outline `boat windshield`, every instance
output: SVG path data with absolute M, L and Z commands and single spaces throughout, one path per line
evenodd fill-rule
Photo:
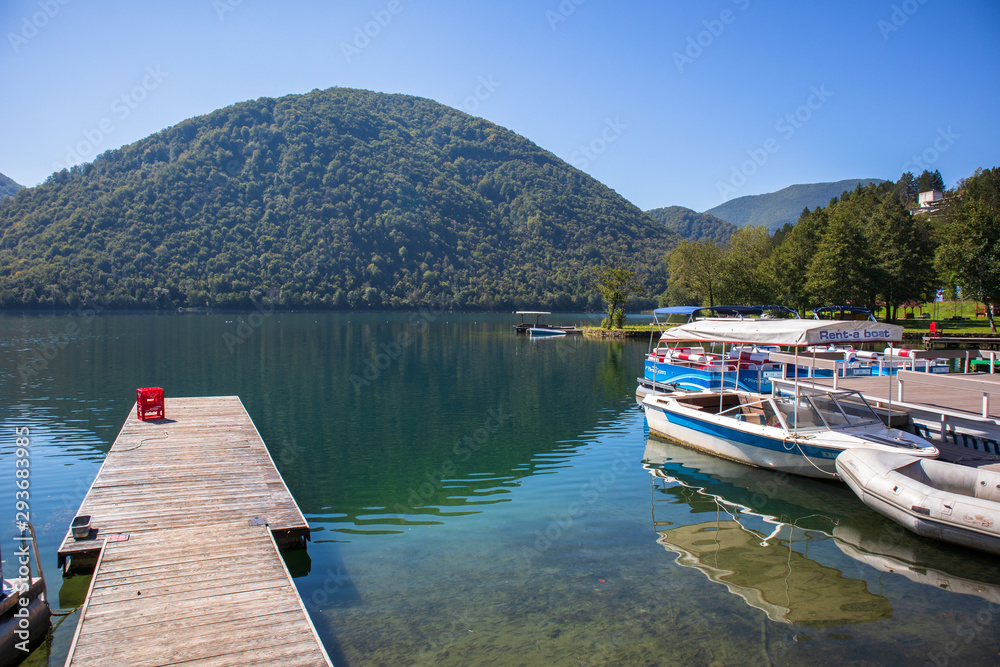
M 827 425 L 807 396 L 799 396 L 797 400 L 794 396 L 775 397 L 774 402 L 777 409 L 781 412 L 789 430 L 797 428 L 800 430 L 825 429 Z
M 880 419 L 864 398 L 858 392 L 846 392 L 830 395 L 830 397 L 844 414 L 848 421 L 850 426 L 854 426 L 867 425 L 881 423 Z
M 775 397 L 774 402 L 783 415 L 789 429 L 809 430 L 816 429 L 838 429 L 880 423 L 879 418 L 861 395 L 854 392 L 845 392 L 836 394 L 826 394 L 800 395 L 797 400 L 794 396 Z

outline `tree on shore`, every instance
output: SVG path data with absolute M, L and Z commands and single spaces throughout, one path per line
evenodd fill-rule
M 701 305 L 714 306 L 720 287 L 720 263 L 726 251 L 721 246 L 712 241 L 684 241 L 680 243 L 666 257 L 669 272 L 668 287 L 675 292 L 686 292 L 696 298 Z
M 792 307 L 804 313 L 812 303 L 812 297 L 806 291 L 806 271 L 827 226 L 828 212 L 822 207 L 817 207 L 811 212 L 804 210 L 797 223 L 782 239 L 768 259 L 766 270 L 771 276 L 774 297 L 780 304 Z
M 987 305 L 986 311 L 992 333 L 996 333 L 996 325 L 991 306 L 1000 303 L 1000 167 L 987 170 L 978 169 L 973 176 L 960 182 L 954 195 L 948 203 L 945 224 L 939 227 L 940 243 L 936 255 L 936 264 L 939 272 L 953 274 L 957 284 L 963 288 L 963 295 L 970 295 Z
M 766 226 L 747 226 L 739 229 L 730 239 L 730 246 L 718 263 L 721 299 L 731 304 L 760 304 L 770 302 L 773 293 L 772 281 L 765 268 L 766 262 L 772 251 L 772 240 Z
M 595 284 L 604 300 L 607 317 L 602 323 L 603 328 L 622 328 L 626 319 L 625 310 L 630 295 L 640 295 L 645 293 L 645 287 L 636 277 L 635 272 L 622 267 L 605 265 L 594 269 Z
M 867 234 L 870 244 L 868 251 L 872 259 L 873 272 L 872 279 L 872 290 L 880 296 L 886 305 L 888 319 L 896 319 L 897 307 L 909 300 L 923 300 L 931 287 L 934 277 L 932 258 L 933 251 L 927 230 L 922 228 L 918 220 L 908 212 L 896 197 L 884 197 L 875 207 L 868 222 Z
M 846 216 L 842 215 L 832 219 L 809 264 L 806 273 L 805 291 L 822 305 L 834 305 L 857 304 L 865 302 L 868 295 L 868 274 L 870 263 L 865 242 L 859 226 Z

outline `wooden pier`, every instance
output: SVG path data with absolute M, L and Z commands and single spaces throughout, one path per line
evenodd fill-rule
M 59 549 L 60 564 L 74 571 L 97 565 L 69 653 L 66 666 L 103 665 L 331 665 L 279 552 L 278 544 L 304 544 L 310 531 L 239 397 L 167 398 L 165 420 L 142 422 L 131 412 L 77 513 L 92 516 L 90 536 L 75 540 L 70 530 Z

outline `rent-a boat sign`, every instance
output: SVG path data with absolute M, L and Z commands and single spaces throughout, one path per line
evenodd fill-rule
M 666 330 L 661 336 L 661 341 L 690 341 L 797 346 L 836 342 L 862 343 L 867 342 L 891 342 L 902 340 L 903 326 L 867 321 L 784 319 L 769 319 L 711 318 L 692 321 Z
M 852 330 L 823 330 L 819 331 L 819 340 L 833 342 L 838 341 L 887 341 L 895 339 L 892 333 L 888 328 L 876 329 L 865 328 L 860 330 L 856 329 Z

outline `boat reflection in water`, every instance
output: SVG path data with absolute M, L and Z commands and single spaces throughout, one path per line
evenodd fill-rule
M 1000 604 L 1000 580 L 995 569 L 988 567 L 990 557 L 962 548 L 944 547 L 935 541 L 920 539 L 891 524 L 880 529 L 862 528 L 848 523 L 834 527 L 833 538 L 843 553 L 879 571 L 901 575 L 914 582 L 959 594 L 973 595 L 995 604 Z M 948 560 L 946 565 L 941 564 L 941 560 Z M 953 572 L 963 572 L 961 576 Z
M 814 627 L 870 623 L 891 618 L 894 610 L 888 598 L 870 590 L 866 580 L 845 575 L 842 554 L 849 556 L 860 577 L 875 579 L 882 573 L 897 573 L 919 583 L 1000 603 L 1000 587 L 996 572 L 975 553 L 918 539 L 865 507 L 844 485 L 808 479 L 742 465 L 649 437 L 644 456 L 643 465 L 651 474 L 651 510 L 658 543 L 677 555 L 676 563 L 699 571 L 775 621 Z M 688 504 L 692 514 L 712 517 L 678 526 L 675 521 L 658 521 L 657 513 L 677 519 L 677 504 Z M 831 541 L 838 549 L 832 551 L 827 545 Z

